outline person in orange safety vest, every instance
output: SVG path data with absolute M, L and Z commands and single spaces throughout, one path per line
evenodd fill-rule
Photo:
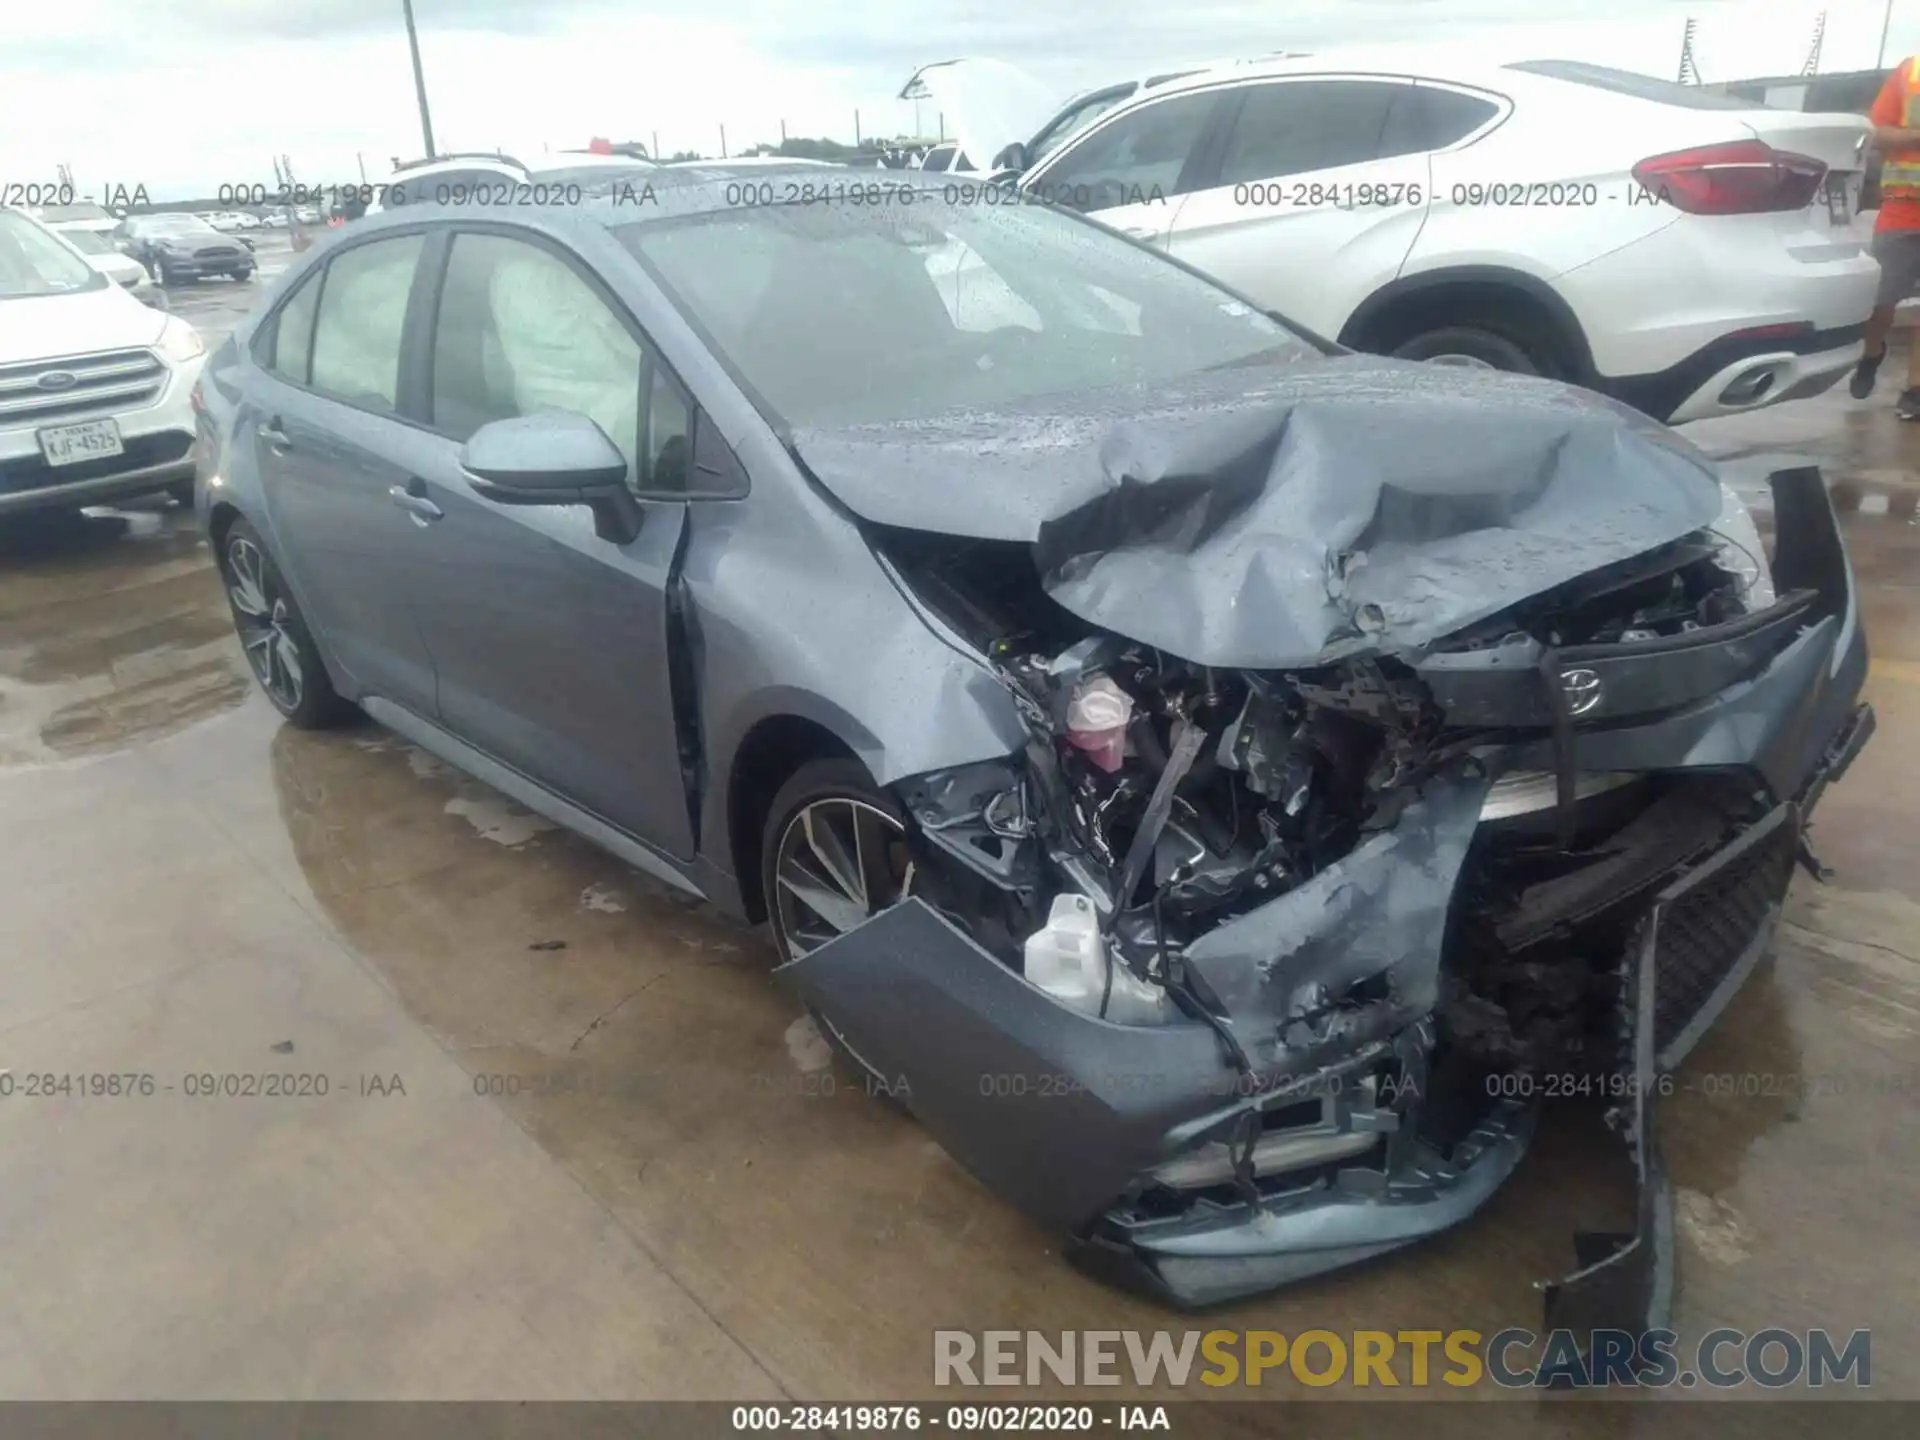
M 1920 56 L 1913 56 L 1890 73 L 1867 115 L 1874 125 L 1874 144 L 1884 156 L 1880 182 L 1881 201 L 1871 250 L 1882 267 L 1875 305 L 1866 324 L 1863 353 L 1848 386 L 1853 397 L 1863 399 L 1872 393 L 1898 306 L 1920 283 Z M 1904 421 L 1920 420 L 1920 344 L 1909 344 L 1907 383 L 1896 405 L 1897 417 Z

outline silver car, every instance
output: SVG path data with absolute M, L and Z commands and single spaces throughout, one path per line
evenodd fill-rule
M 1613 402 L 1543 379 L 1355 356 L 1299 331 L 1196 272 L 1083 217 L 978 185 L 711 165 L 657 171 L 642 200 L 547 207 L 408 206 L 335 233 L 278 281 L 267 304 L 210 358 L 201 385 L 200 508 L 254 675 L 289 721 L 321 726 L 358 710 L 670 883 L 772 927 L 788 983 L 867 1086 L 900 1102 L 987 1184 L 1069 1237 L 1068 1252 L 1099 1273 L 1186 1306 L 1248 1293 L 1408 1245 L 1470 1216 L 1520 1163 L 1549 1074 L 1613 1095 L 1642 1184 L 1641 1208 L 1559 1297 L 1636 1331 L 1658 1305 L 1670 1228 L 1651 1099 L 1762 953 L 1816 800 L 1872 731 L 1853 579 L 1817 472 L 1776 476 L 1777 551 L 1692 446 Z

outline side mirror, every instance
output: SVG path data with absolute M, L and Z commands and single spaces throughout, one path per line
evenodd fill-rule
M 1023 173 L 1029 168 L 1031 161 L 1026 143 L 1017 141 L 1007 145 L 994 158 L 992 164 L 987 168 L 997 176 L 1002 172 Z
M 494 503 L 508 505 L 588 505 L 594 513 L 597 535 L 614 543 L 626 544 L 639 535 L 643 512 L 627 485 L 628 461 L 596 422 L 574 412 L 554 411 L 490 422 L 473 433 L 462 450 L 461 464 L 475 493 Z

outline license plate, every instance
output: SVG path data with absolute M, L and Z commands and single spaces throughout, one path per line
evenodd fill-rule
M 124 449 L 115 420 L 106 419 L 62 426 L 42 428 L 37 433 L 38 443 L 49 466 L 57 467 L 84 462 L 88 460 L 121 455 Z
M 1831 222 L 1835 225 L 1847 225 L 1851 219 L 1852 207 L 1849 178 L 1845 176 L 1829 174 L 1826 181 L 1826 201 Z

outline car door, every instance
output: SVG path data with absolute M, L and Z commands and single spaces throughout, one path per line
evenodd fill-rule
M 1148 244 L 1165 245 L 1176 212 L 1205 162 L 1206 140 L 1214 131 L 1213 122 L 1229 90 L 1218 89 L 1163 96 L 1109 115 L 1065 143 L 1055 155 L 1035 168 L 1021 184 L 1025 192 L 1079 210 Z
M 362 690 L 429 713 L 436 693 L 431 664 L 410 605 L 411 573 L 421 561 L 416 532 L 389 496 L 409 475 L 403 456 L 413 429 L 397 415 L 403 333 L 427 236 L 418 230 L 343 247 L 292 291 L 257 334 L 253 355 L 259 368 L 250 438 L 274 532 L 282 542 L 281 563 L 300 603 L 335 658 Z
M 508 226 L 459 228 L 447 253 L 425 366 L 424 409 L 412 459 L 424 567 L 416 601 L 438 681 L 437 717 L 456 736 L 623 830 L 674 856 L 690 855 L 693 841 L 669 676 L 669 574 L 686 519 L 683 498 L 694 407 L 684 388 L 657 357 L 627 312 L 583 262 L 546 238 Z M 481 424 L 550 409 L 578 412 L 595 420 L 627 457 L 643 520 L 637 537 L 624 545 L 600 538 L 588 508 L 503 506 L 482 499 L 470 488 L 460 464 L 462 444 Z
M 1397 275 L 1421 228 L 1431 187 L 1418 113 L 1419 93 L 1410 79 L 1344 75 L 1271 78 L 1238 85 L 1216 164 L 1183 201 L 1171 227 L 1170 252 L 1321 334 L 1336 336 L 1360 300 Z

